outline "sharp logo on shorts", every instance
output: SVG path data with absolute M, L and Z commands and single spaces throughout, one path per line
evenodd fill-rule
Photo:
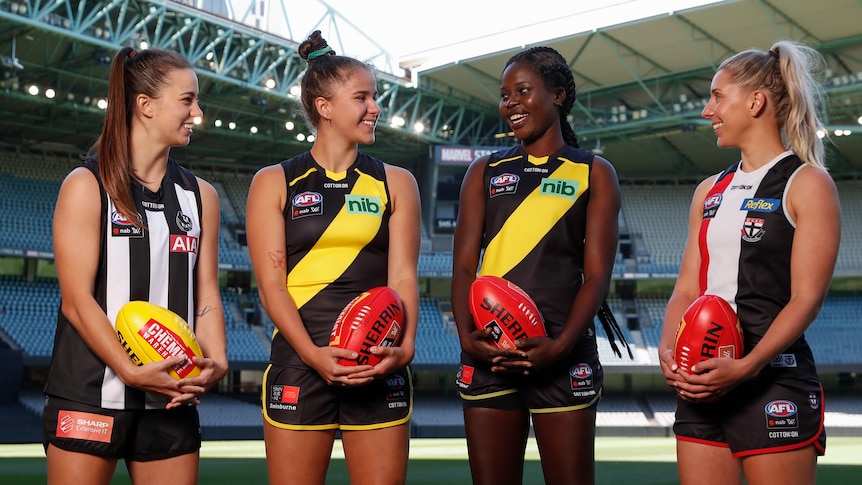
M 456 381 L 458 386 L 462 388 L 466 388 L 470 386 L 472 382 L 474 371 L 474 367 L 461 364 L 456 374 Z
M 708 219 L 714 217 L 723 199 L 723 195 L 719 193 L 706 198 L 704 202 L 703 209 L 703 219 Z
M 376 196 L 361 196 L 346 194 L 345 199 L 346 210 L 348 214 L 364 214 L 381 217 L 383 209 L 381 199 Z
M 175 253 L 191 253 L 196 254 L 198 247 L 198 238 L 193 236 L 174 234 L 170 234 L 170 252 Z
M 763 212 L 775 212 L 779 207 L 781 202 L 777 199 L 765 198 L 748 198 L 743 200 L 740 210 L 744 211 Z
M 505 173 L 494 177 L 490 180 L 489 197 L 494 197 L 507 194 L 513 194 L 517 192 L 517 186 L 520 179 L 518 175 L 510 173 Z
M 269 409 L 274 409 L 296 411 L 299 398 L 300 387 L 296 386 L 272 385 L 270 388 L 270 399 L 268 405 Z
M 797 409 L 796 404 L 791 401 L 785 400 L 774 400 L 765 405 L 765 411 L 768 429 L 793 429 L 798 428 Z
M 111 233 L 112 237 L 131 237 L 138 238 L 143 237 L 143 229 L 140 227 L 135 227 L 129 219 L 116 210 L 111 213 Z M 139 215 L 139 220 L 141 220 Z
M 56 432 L 58 438 L 76 439 L 101 442 L 106 443 L 110 443 L 114 421 L 114 417 L 90 413 L 65 410 L 59 410 Z
M 763 228 L 765 221 L 759 218 L 747 217 L 741 230 L 742 238 L 745 242 L 754 243 L 759 242 L 763 237 L 765 233 L 765 229 Z
M 296 219 L 308 216 L 321 215 L 323 212 L 322 208 L 323 204 L 323 196 L 317 192 L 306 191 L 293 197 L 292 202 L 292 219 Z
M 563 197 L 568 199 L 575 200 L 578 192 L 579 182 L 575 180 L 558 179 L 550 178 L 542 178 L 540 185 L 540 193 L 544 195 L 549 195 Z

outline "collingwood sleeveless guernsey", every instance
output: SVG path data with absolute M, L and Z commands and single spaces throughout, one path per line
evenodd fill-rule
M 548 157 L 531 157 L 519 145 L 491 155 L 484 172 L 484 185 L 486 192 L 486 206 L 484 223 L 483 256 L 479 275 L 494 275 L 510 280 L 522 288 L 533 298 L 543 315 L 549 336 L 556 337 L 569 315 L 572 303 L 582 282 L 587 203 L 589 199 L 589 185 L 593 154 L 567 145 L 559 152 Z
M 83 163 L 99 181 L 101 200 L 101 236 L 102 246 L 95 281 L 94 297 L 113 324 L 120 307 L 129 301 L 143 300 L 168 308 L 183 317 L 194 330 L 194 311 L 195 271 L 200 234 L 202 209 L 198 184 L 193 174 L 169 158 L 166 173 L 158 192 L 152 192 L 136 181 L 132 182 L 135 205 L 145 229 L 135 227 L 117 211 L 112 200 L 105 191 L 99 176 L 97 163 L 89 159 Z M 59 311 L 51 365 L 44 392 L 63 398 L 109 409 L 163 409 L 169 399 L 164 395 L 144 392 L 124 385 L 109 367 L 88 348 L 76 330 Z
M 287 289 L 298 309 L 303 322 L 312 340 L 319 346 L 327 346 L 333 326 L 343 307 L 363 291 L 388 284 L 389 219 L 391 214 L 390 198 L 383 162 L 360 152 L 354 164 L 344 173 L 335 174 L 320 167 L 308 151 L 281 163 L 285 175 L 288 195 L 284 210 L 287 265 Z M 271 362 L 279 365 L 307 367 L 276 329 L 272 341 Z
M 701 260 L 699 278 L 701 294 L 715 294 L 727 300 L 738 314 L 744 333 L 746 353 L 764 336 L 776 316 L 789 301 L 791 292 L 790 262 L 795 225 L 786 210 L 786 196 L 793 178 L 805 164 L 790 151 L 780 155 L 766 165 L 752 172 L 741 172 L 738 163 L 721 172 L 704 200 L 703 217 L 698 238 Z M 772 363 L 771 368 L 791 372 L 795 369 L 814 370 L 814 359 L 803 335 Z

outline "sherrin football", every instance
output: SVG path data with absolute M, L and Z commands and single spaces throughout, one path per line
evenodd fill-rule
M 742 357 L 744 350 L 743 331 L 738 317 L 729 303 L 721 297 L 714 295 L 703 295 L 696 299 L 685 312 L 677 330 L 674 358 L 678 366 L 687 372 L 697 363 L 713 358 L 721 357 L 738 358 Z
M 470 310 L 477 328 L 482 329 L 491 327 L 491 334 L 497 347 L 504 349 L 516 349 L 515 341 L 525 338 L 547 336 L 542 315 L 529 295 L 515 284 L 503 278 L 490 275 L 484 275 L 475 279 L 470 288 L 469 297 Z
M 194 333 L 185 320 L 174 312 L 146 301 L 133 301 L 123 305 L 117 315 L 115 322 L 117 337 L 134 363 L 138 365 L 159 361 L 178 355 L 186 357 L 186 361 L 173 367 L 169 373 L 176 379 L 199 376 L 200 370 L 193 362 L 193 356 L 203 357 L 203 353 Z
M 370 352 L 372 346 L 395 347 L 399 345 L 402 339 L 404 315 L 401 299 L 395 290 L 386 286 L 380 286 L 363 292 L 345 306 L 338 317 L 331 332 L 329 345 L 354 351 L 360 354 L 356 360 L 338 358 L 339 364 L 347 366 L 366 365 L 377 365 L 383 358 Z

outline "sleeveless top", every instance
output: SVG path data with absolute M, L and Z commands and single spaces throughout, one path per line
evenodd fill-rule
M 705 198 L 698 241 L 701 258 L 699 278 L 701 294 L 714 294 L 722 297 L 730 303 L 739 317 L 744 333 L 746 352 L 750 351 L 766 332 L 777 315 L 789 301 L 791 292 L 790 260 L 796 224 L 787 212 L 786 197 L 794 177 L 805 164 L 790 151 L 783 153 L 764 166 L 752 172 L 741 172 L 739 162 L 721 172 Z M 813 371 L 814 363 L 812 353 L 803 335 L 773 361 L 770 367 L 776 369 L 804 368 Z
M 197 250 L 201 231 L 202 208 L 199 187 L 194 175 L 171 159 L 167 160 L 167 170 L 157 193 L 132 180 L 134 202 L 144 227 L 136 227 L 116 210 L 113 200 L 106 193 L 99 176 L 98 163 L 90 158 L 83 163 L 98 179 L 101 198 L 101 249 L 95 281 L 94 297 L 113 325 L 122 304 L 136 300 L 147 301 L 169 309 L 185 319 L 193 330 L 194 324 Z M 112 370 L 90 350 L 63 313 L 59 310 L 51 364 L 45 390 L 47 394 L 108 409 L 163 409 L 169 398 L 159 393 L 149 393 L 124 385 Z
M 484 186 L 486 190 L 486 206 L 484 223 L 483 254 L 479 275 L 494 275 L 512 281 L 532 297 L 543 316 L 549 336 L 556 338 L 569 315 L 574 298 L 583 281 L 584 247 L 586 224 L 586 211 L 590 193 L 589 186 L 593 153 L 566 145 L 560 152 L 547 157 L 531 157 L 519 145 L 491 155 L 484 172 Z
M 287 290 L 298 308 L 300 316 L 312 340 L 319 346 L 328 345 L 331 330 L 343 307 L 359 294 L 374 287 L 387 285 L 388 276 L 389 221 L 392 210 L 383 162 L 360 152 L 352 166 L 343 173 L 334 174 L 319 166 L 308 151 L 281 163 L 287 186 L 287 202 L 284 209 L 287 265 L 286 270 Z M 307 367 L 276 328 L 272 339 L 271 362 L 281 365 Z

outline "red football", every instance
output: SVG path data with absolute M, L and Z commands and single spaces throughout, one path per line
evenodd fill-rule
M 738 317 L 728 302 L 722 298 L 715 295 L 703 295 L 696 299 L 685 312 L 677 331 L 674 358 L 680 368 L 689 373 L 691 367 L 700 362 L 713 358 L 721 357 L 738 358 L 742 357 L 744 350 L 743 331 Z
M 514 342 L 519 339 L 546 336 L 546 332 L 542 315 L 529 295 L 515 284 L 503 278 L 489 275 L 484 275 L 475 279 L 470 288 L 469 299 L 470 310 L 477 328 L 482 329 L 490 327 L 492 330 L 491 334 L 497 346 L 504 349 L 516 349 Z
M 363 292 L 346 305 L 338 317 L 331 332 L 329 345 L 356 351 L 360 356 L 355 360 L 338 358 L 338 362 L 342 365 L 350 366 L 361 365 L 375 365 L 383 359 L 369 351 L 372 346 L 394 347 L 399 345 L 402 339 L 403 313 L 401 298 L 392 288 L 381 286 Z

